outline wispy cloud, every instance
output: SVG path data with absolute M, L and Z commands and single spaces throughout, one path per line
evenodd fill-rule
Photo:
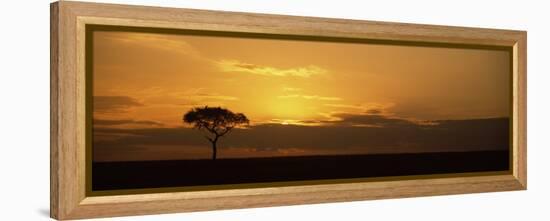
M 237 60 L 222 60 L 216 63 L 221 71 L 228 72 L 237 72 L 268 76 L 272 76 L 285 77 L 289 76 L 296 77 L 308 77 L 325 74 L 328 71 L 315 65 L 311 65 L 303 67 L 289 68 L 287 69 L 268 66 L 254 64 L 242 62 Z
M 283 87 L 282 91 L 283 90 L 285 92 L 298 92 L 303 90 L 302 88 L 288 87 Z
M 145 106 L 140 102 L 132 97 L 124 96 L 94 96 L 93 99 L 94 111 L 97 112 L 111 113 L 124 112 L 133 107 Z
M 280 99 L 290 99 L 295 98 L 311 100 L 332 101 L 337 101 L 342 100 L 341 98 L 337 97 L 329 97 L 314 95 L 308 95 L 296 94 L 292 94 L 290 95 L 282 95 L 277 97 Z
M 393 127 L 398 125 L 402 127 L 408 125 L 415 125 L 415 122 L 409 121 L 410 120 L 395 117 L 378 114 L 358 114 L 342 113 L 337 114 L 333 114 L 332 117 L 338 120 L 334 120 L 325 122 L 326 123 L 341 125 L 355 126 L 374 127 Z
M 274 118 L 272 119 L 271 119 L 267 122 L 259 123 L 259 125 L 264 124 L 270 124 L 289 125 L 293 125 L 312 126 L 318 126 L 322 125 L 322 122 L 317 120 L 306 120 L 286 119 L 280 119 Z
M 198 51 L 191 45 L 184 40 L 178 39 L 173 36 L 169 35 L 163 35 L 147 33 L 133 33 L 130 32 L 122 34 L 118 33 L 110 35 L 111 34 L 103 35 L 108 39 L 118 42 L 126 44 L 130 44 L 135 45 L 141 47 L 145 47 L 175 53 L 198 59 L 204 59 Z
M 165 125 L 161 123 L 156 121 L 144 120 L 136 120 L 130 119 L 116 120 L 98 119 L 94 119 L 93 122 L 94 126 L 108 126 L 127 125 L 132 125 L 151 126 L 162 126 Z
M 217 100 L 228 101 L 232 101 L 239 100 L 237 97 L 221 95 L 217 94 L 208 94 L 200 93 L 202 94 L 197 94 L 193 96 L 202 100 Z
M 351 111 L 363 114 L 375 114 L 380 115 L 378 114 L 388 115 L 389 113 L 388 109 L 395 106 L 395 104 L 393 103 L 367 103 L 355 105 L 346 104 L 330 103 L 328 104 L 324 104 L 324 106 L 340 109 Z

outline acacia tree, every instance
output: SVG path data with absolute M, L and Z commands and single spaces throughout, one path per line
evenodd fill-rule
M 219 107 L 210 107 L 206 106 L 202 107 L 194 108 L 187 112 L 183 117 L 183 121 L 186 123 L 193 124 L 194 128 L 200 130 L 205 131 L 211 135 L 209 136 L 205 134 L 205 138 L 211 143 L 212 147 L 212 159 L 216 161 L 217 149 L 217 143 L 219 139 L 228 133 L 237 126 L 244 124 L 248 124 L 249 122 L 248 118 L 244 114 L 240 113 L 234 113 L 227 109 Z

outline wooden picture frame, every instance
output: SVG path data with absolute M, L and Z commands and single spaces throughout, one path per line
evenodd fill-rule
M 525 31 L 503 30 L 350 20 L 244 13 L 136 6 L 72 2 L 60 1 L 51 4 L 51 137 L 50 152 L 51 188 L 50 199 L 51 217 L 58 219 L 71 219 L 166 213 L 223 209 L 347 201 L 500 191 L 525 190 L 527 186 L 526 139 L 526 60 L 527 35 Z M 89 87 L 86 77 L 85 27 L 90 24 L 232 32 L 302 36 L 315 36 L 351 39 L 369 39 L 377 41 L 397 41 L 445 44 L 470 44 L 488 46 L 509 47 L 512 53 L 512 85 L 511 170 L 505 174 L 483 174 L 446 177 L 425 177 L 396 180 L 377 179 L 366 182 L 358 182 L 309 185 L 190 191 L 181 192 L 133 194 L 106 196 L 91 196 L 86 190 L 87 169 L 86 160 L 89 155 L 85 147 L 90 138 L 85 128 L 89 120 L 86 116 L 86 94 Z

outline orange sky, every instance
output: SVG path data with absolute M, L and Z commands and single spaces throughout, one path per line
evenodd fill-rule
M 422 120 L 479 118 L 508 116 L 508 93 L 509 89 L 508 52 L 500 51 L 358 44 L 296 41 L 289 40 L 253 39 L 119 32 L 94 32 L 94 96 L 122 96 L 135 102 L 117 111 L 95 110 L 94 117 L 104 119 L 125 119 L 154 121 L 170 127 L 182 126 L 181 115 L 191 107 L 199 105 L 222 106 L 238 112 L 244 112 L 254 123 L 271 122 L 296 123 L 300 121 L 330 120 L 332 114 L 342 112 L 361 113 L 373 108 L 395 116 Z
M 209 143 L 186 130 L 192 126 L 182 124 L 182 114 L 197 106 L 220 106 L 246 114 L 255 130 L 237 131 L 222 140 L 220 156 L 264 156 L 314 154 L 435 151 L 460 151 L 464 148 L 506 148 L 507 124 L 504 118 L 509 117 L 510 74 L 509 69 L 509 52 L 502 50 L 467 49 L 284 40 L 181 35 L 107 31 L 94 31 L 93 75 L 94 129 L 94 160 L 129 160 L 178 159 L 192 156 L 209 157 Z M 356 132 L 369 139 L 346 143 L 346 130 L 355 131 L 354 127 L 384 128 L 388 125 L 417 125 L 413 133 L 424 133 L 421 125 L 442 124 L 456 128 L 448 132 L 449 140 L 438 140 L 426 145 L 421 141 L 434 136 L 428 134 L 414 143 L 404 139 L 397 128 L 381 141 L 376 141 L 377 131 Z M 285 134 L 286 129 L 316 137 L 318 132 L 328 133 L 328 140 L 315 140 L 316 143 L 301 143 L 299 136 L 274 148 L 270 136 L 251 142 L 248 133 L 260 138 L 270 133 L 276 133 L 285 139 L 296 134 Z M 453 133 L 461 133 L 465 140 L 472 140 L 468 131 L 479 130 L 478 134 L 489 132 L 498 127 L 502 134 L 494 135 L 493 146 L 482 143 L 467 143 L 459 147 Z M 441 120 L 465 120 L 501 118 L 505 121 L 488 121 L 484 124 L 468 121 L 469 128 L 458 123 L 446 123 Z M 330 133 L 317 130 L 331 125 L 345 128 Z M 268 128 L 261 125 L 296 126 L 292 128 Z M 326 144 L 326 148 L 316 148 Z

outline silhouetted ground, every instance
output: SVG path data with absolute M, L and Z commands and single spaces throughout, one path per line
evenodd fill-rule
M 316 156 L 234 159 L 200 160 L 154 161 L 130 162 L 99 162 L 93 163 L 92 174 L 92 190 L 102 190 L 132 189 L 139 188 L 177 187 L 187 186 L 267 182 L 330 179 L 378 177 L 408 175 L 453 173 L 489 171 L 504 171 L 509 169 L 509 151 L 481 151 L 477 152 L 394 154 L 330 156 Z

